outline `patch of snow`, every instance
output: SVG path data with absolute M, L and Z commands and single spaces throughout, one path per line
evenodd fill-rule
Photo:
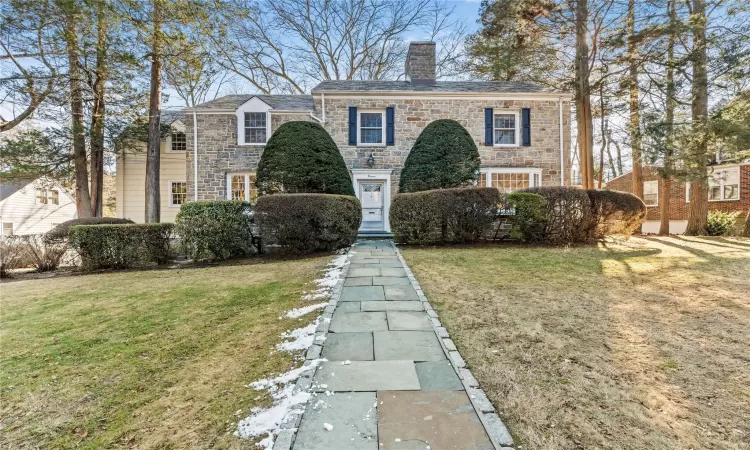
M 315 337 L 315 332 L 318 325 L 319 319 L 316 319 L 314 322 L 304 327 L 283 333 L 282 338 L 291 340 L 277 344 L 276 349 L 283 351 L 291 351 L 304 350 L 308 348 L 313 344 Z
M 306 294 L 302 299 L 309 300 L 317 300 L 329 297 L 333 288 L 337 283 L 343 272 L 343 267 L 347 260 L 348 256 L 347 254 L 343 254 L 334 258 L 328 265 L 323 277 L 314 281 L 318 288 L 312 292 Z
M 323 426 L 327 431 L 331 431 L 333 430 L 333 426 L 332 425 L 328 423 L 324 423 Z
M 315 310 L 324 308 L 328 305 L 327 301 L 322 303 L 319 303 L 299 308 L 295 308 L 289 311 L 287 311 L 286 316 L 288 318 L 297 318 L 305 315 Z

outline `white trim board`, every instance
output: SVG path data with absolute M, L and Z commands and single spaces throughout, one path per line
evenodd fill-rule
M 377 181 L 381 181 L 385 183 L 385 186 L 383 198 L 383 212 L 384 232 L 391 232 L 389 217 L 389 213 L 392 193 L 391 192 L 392 186 L 391 181 L 392 169 L 351 169 L 353 185 L 357 197 L 361 202 L 359 184 L 360 182 Z

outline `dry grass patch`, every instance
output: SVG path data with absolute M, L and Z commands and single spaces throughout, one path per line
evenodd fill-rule
M 604 448 L 609 449 L 750 449 L 750 255 L 750 240 L 735 239 L 674 237 L 670 238 L 634 238 L 629 241 L 609 241 L 596 247 L 553 248 L 504 245 L 478 247 L 406 249 L 402 252 L 469 365 L 524 449 Z
M 232 436 L 238 418 L 234 413 L 242 408 L 244 417 L 251 407 L 270 405 L 270 397 L 246 387 L 251 381 L 286 371 L 294 365 L 294 355 L 272 351 L 282 332 L 309 322 L 311 317 L 279 320 L 284 311 L 310 303 L 301 300 L 302 293 L 331 258 L 321 257 L 302 260 L 175 270 L 125 272 L 2 283 L 2 301 L 0 403 L 0 448 L 253 448 L 252 443 Z

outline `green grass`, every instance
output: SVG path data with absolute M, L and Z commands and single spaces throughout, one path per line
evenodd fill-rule
M 249 265 L 228 265 L 209 268 L 113 273 L 2 283 L 2 301 L 0 403 L 0 447 L 93 448 L 120 446 L 152 447 L 239 448 L 252 446 L 230 435 L 237 418 L 234 411 L 270 404 L 270 398 L 246 387 L 250 381 L 287 370 L 294 364 L 293 355 L 272 351 L 282 332 L 298 326 L 310 318 L 278 320 L 284 311 L 302 305 L 301 295 L 329 259 L 323 258 Z
M 615 449 L 749 449 L 750 435 L 750 369 L 746 355 L 750 324 L 750 241 L 741 239 L 672 237 L 668 238 L 634 238 L 626 242 L 609 241 L 600 245 L 562 248 L 504 245 L 465 247 L 407 248 L 402 252 L 474 374 L 523 448 L 548 450 L 586 448 Z

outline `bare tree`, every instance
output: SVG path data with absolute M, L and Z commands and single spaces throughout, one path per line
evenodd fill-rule
M 54 27 L 45 2 L 21 2 L 4 3 L 0 8 L 0 48 L 3 52 L 0 57 L 0 103 L 8 106 L 5 117 L 0 118 L 0 132 L 4 132 L 12 129 L 33 115 L 46 99 L 56 91 L 58 84 L 62 79 L 59 75 L 61 49 L 55 47 L 53 41 Z
M 465 28 L 456 24 L 452 9 L 431 0 L 300 0 L 260 1 L 238 0 L 221 23 L 228 24 L 215 27 L 212 34 L 219 56 L 218 61 L 221 66 L 247 81 L 260 92 L 305 93 L 312 84 L 323 80 L 390 79 L 400 77 L 407 46 L 403 39 L 404 33 L 422 31 L 428 38 L 437 40 L 441 58 L 438 62 L 439 69 L 448 72 L 460 52 Z
M 171 51 L 169 55 L 165 55 L 164 76 L 166 84 L 170 86 L 185 103 L 189 107 L 197 105 L 206 101 L 212 91 L 214 99 L 222 89 L 229 77 L 227 71 L 217 64 L 213 55 L 208 51 L 201 48 L 200 43 L 192 39 L 180 46 L 180 51 Z

